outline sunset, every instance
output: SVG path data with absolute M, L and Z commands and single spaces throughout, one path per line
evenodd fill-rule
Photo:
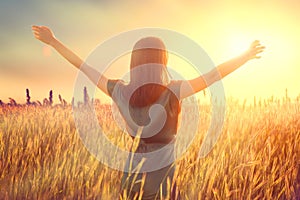
M 222 1 L 188 0 L 153 0 L 111 1 L 107 0 L 43 1 L 31 0 L 25 1 L 0 1 L 0 156 L 0 199 L 155 199 L 300 199 L 300 61 L 299 57 L 300 37 L 300 0 L 249 1 L 227 0 Z
M 208 54 L 216 65 L 240 54 L 247 49 L 251 42 L 257 39 L 266 47 L 267 51 L 262 54 L 263 59 L 254 62 L 250 62 L 223 81 L 227 97 L 252 100 L 254 96 L 268 98 L 272 96 L 283 96 L 287 87 L 290 97 L 297 97 L 299 93 L 300 78 L 298 78 L 300 61 L 297 57 L 297 50 L 300 45 L 300 28 L 298 20 L 300 15 L 296 8 L 300 5 L 298 1 L 256 1 L 232 1 L 212 2 L 192 1 L 187 2 L 179 1 L 135 1 L 115 3 L 108 1 L 71 1 L 55 1 L 39 3 L 31 1 L 25 3 L 12 1 L 8 2 L 1 2 L 1 53 L 0 84 L 10 87 L 3 87 L 0 93 L 0 99 L 5 102 L 9 96 L 24 104 L 24 92 L 27 87 L 31 90 L 33 99 L 40 100 L 47 96 L 50 89 L 62 95 L 70 102 L 72 98 L 73 86 L 78 72 L 67 62 L 60 58 L 58 54 L 48 47 L 35 41 L 31 34 L 31 25 L 49 25 L 55 32 L 57 37 L 63 41 L 80 56 L 84 59 L 98 45 L 117 34 L 134 29 L 146 27 L 157 27 L 173 30 L 185 35 L 199 44 Z M 129 70 L 129 57 L 120 64 L 124 73 Z M 168 63 L 174 67 L 180 68 L 179 64 L 173 61 L 171 56 Z M 199 74 L 190 74 L 191 78 Z M 99 98 L 105 98 L 99 92 Z M 115 67 L 110 71 L 117 71 Z M 108 75 L 113 78 L 113 73 Z M 21 12 L 14 12 L 21 9 Z

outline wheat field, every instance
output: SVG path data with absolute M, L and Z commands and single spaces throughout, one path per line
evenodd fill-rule
M 209 123 L 210 105 L 200 107 L 201 124 L 199 128 L 199 133 L 188 150 L 177 163 L 176 174 L 176 179 L 182 199 L 300 199 L 300 100 L 275 100 L 271 99 L 256 103 L 243 103 L 233 100 L 227 102 L 226 116 L 221 136 L 211 152 L 204 158 L 197 160 L 198 149 Z M 126 199 L 126 196 L 119 197 L 119 188 L 122 172 L 105 166 L 92 156 L 84 146 L 76 130 L 71 105 L 64 108 L 57 107 L 27 106 L 20 107 L 10 106 L 0 106 L 0 199 Z M 130 138 L 112 124 L 112 116 L 108 106 L 97 106 L 97 111 L 99 122 L 109 134 L 107 136 L 117 145 L 123 148 L 130 146 Z

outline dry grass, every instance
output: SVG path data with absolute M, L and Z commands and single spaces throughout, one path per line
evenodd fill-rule
M 217 144 L 207 157 L 197 160 L 198 149 L 209 122 L 209 107 L 201 107 L 201 115 L 202 122 L 200 126 L 199 135 L 182 159 L 178 163 L 177 171 L 178 175 L 176 179 L 183 199 L 300 199 L 300 102 L 275 103 L 271 101 L 257 107 L 241 105 L 231 100 L 228 105 L 223 132 Z M 22 108 L 12 107 L 0 107 L 0 199 L 101 199 L 118 199 L 119 188 L 122 172 L 111 169 L 98 162 L 84 147 L 76 131 L 71 108 L 64 109 L 60 108 L 26 107 Z M 111 123 L 112 116 L 108 110 L 98 108 L 98 115 L 106 118 L 100 118 L 100 123 L 111 134 L 107 136 L 123 148 L 128 148 L 129 138 Z

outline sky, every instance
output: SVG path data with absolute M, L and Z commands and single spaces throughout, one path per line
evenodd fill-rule
M 49 95 L 49 89 L 54 91 L 54 101 L 58 103 L 58 93 L 70 103 L 73 95 L 74 85 L 78 73 L 77 69 L 70 64 L 51 48 L 43 44 L 34 38 L 31 31 L 31 25 L 43 25 L 51 27 L 57 38 L 63 42 L 84 59 L 88 56 L 95 47 L 113 36 L 123 32 L 146 27 L 154 27 L 172 30 L 185 35 L 201 46 L 207 53 L 215 64 L 217 65 L 240 54 L 248 48 L 252 41 L 258 39 L 267 48 L 260 59 L 250 61 L 239 69 L 223 79 L 226 97 L 232 97 L 242 100 L 247 99 L 251 101 L 255 95 L 256 98 L 283 97 L 287 88 L 290 97 L 294 98 L 300 94 L 300 62 L 299 58 L 300 36 L 300 0 L 247 0 L 243 1 L 233 0 L 223 1 L 191 0 L 187 1 L 179 0 L 130 0 L 126 1 L 92 0 L 59 0 L 46 1 L 30 0 L 24 1 L 12 0 L 6 1 L 0 0 L 0 98 L 4 102 L 8 102 L 9 97 L 15 98 L 17 102 L 22 103 L 26 102 L 25 93 L 26 88 L 30 89 L 31 100 L 42 100 Z M 117 60 L 107 75 L 110 78 L 119 78 L 120 72 L 125 73 L 129 68 L 129 54 Z M 169 61 L 171 66 L 181 67 L 180 73 L 184 73 L 186 78 L 193 78 L 200 75 L 188 67 L 182 67 L 185 63 L 178 57 L 171 55 Z M 100 91 L 95 95 L 104 102 L 108 101 Z

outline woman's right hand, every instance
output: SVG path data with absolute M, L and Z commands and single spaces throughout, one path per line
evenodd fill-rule
M 261 57 L 262 56 L 258 56 L 258 54 L 263 52 L 265 48 L 266 47 L 262 46 L 258 40 L 254 40 L 256 41 L 253 41 L 249 48 L 245 53 L 245 55 L 247 59 L 247 60 L 251 60 L 252 59 L 257 58 L 257 59 Z
M 50 28 L 49 28 L 45 26 L 39 26 L 33 25 L 32 28 L 33 33 L 36 39 L 37 39 L 49 45 L 53 45 L 51 44 L 56 40 L 54 35 Z

